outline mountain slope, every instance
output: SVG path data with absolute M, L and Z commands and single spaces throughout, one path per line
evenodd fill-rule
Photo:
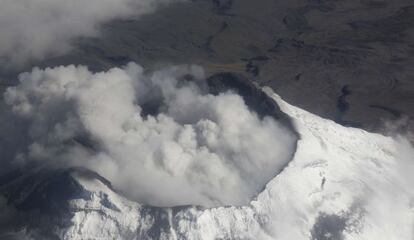
M 96 174 L 84 169 L 57 170 L 54 175 L 43 177 L 41 182 L 27 190 L 27 194 L 21 198 L 10 198 L 11 194 L 4 194 L 10 204 L 19 210 L 6 209 L 21 220 L 26 229 L 7 229 L 0 236 L 24 235 L 37 238 L 87 239 L 337 239 L 413 239 L 414 209 L 414 196 L 410 186 L 400 168 L 413 165 L 404 165 L 403 150 L 412 151 L 412 148 L 402 149 L 403 144 L 392 138 L 358 129 L 344 127 L 288 104 L 268 88 L 263 88 L 264 92 L 274 99 L 282 111 L 289 115 L 300 138 L 294 158 L 284 170 L 267 184 L 266 188 L 246 207 L 221 207 L 209 209 L 189 206 L 166 208 L 144 206 L 126 199 L 114 190 L 106 180 Z M 21 204 L 26 199 L 37 197 L 39 204 L 42 197 L 47 198 L 57 189 L 46 187 L 63 180 L 73 186 L 71 193 L 54 198 L 52 203 L 59 203 L 62 211 L 49 212 L 41 204 L 23 209 Z M 2 192 L 7 193 L 8 186 L 22 182 L 14 180 L 2 186 Z M 40 176 L 38 172 L 31 177 Z M 60 203 L 67 204 L 65 209 Z

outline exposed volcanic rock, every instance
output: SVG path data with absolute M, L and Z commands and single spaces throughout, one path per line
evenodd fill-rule
M 290 119 L 286 114 L 282 112 L 276 102 L 267 95 L 262 90 L 258 85 L 242 75 L 233 73 L 218 73 L 213 75 L 206 80 L 209 88 L 209 92 L 213 94 L 218 94 L 225 91 L 231 90 L 242 96 L 245 102 L 249 108 L 253 110 L 261 117 L 267 116 L 271 116 L 281 122 L 286 126 L 293 132 L 295 132 L 295 130 Z

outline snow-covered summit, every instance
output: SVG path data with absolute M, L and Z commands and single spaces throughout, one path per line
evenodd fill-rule
M 264 92 L 269 95 L 290 118 L 300 137 L 294 157 L 287 167 L 266 185 L 265 189 L 248 205 L 241 207 L 221 207 L 206 209 L 190 206 L 162 208 L 141 205 L 125 198 L 114 190 L 104 178 L 87 170 L 75 169 L 60 172 L 44 177 L 40 184 L 33 184 L 23 197 L 8 198 L 9 204 L 21 209 L 21 203 L 31 197 L 36 197 L 37 201 L 31 200 L 27 202 L 41 202 L 42 198 L 48 198 L 45 203 L 67 204 L 65 210 L 58 213 L 39 212 L 39 208 L 24 216 L 26 228 L 6 230 L 8 235 L 17 234 L 38 238 L 85 239 L 285 239 L 404 239 L 413 240 L 414 212 L 413 191 L 400 168 L 413 165 L 403 165 L 403 151 L 412 151 L 409 147 L 402 149 L 402 144 L 393 138 L 371 133 L 358 129 L 345 127 L 324 119 L 288 104 L 268 88 L 263 88 Z M 19 210 L 7 208 L 7 212 L 17 218 L 23 218 Z M 58 187 L 62 180 L 71 187 L 60 192 Z

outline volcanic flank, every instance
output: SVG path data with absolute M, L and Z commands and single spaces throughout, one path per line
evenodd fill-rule
M 378 239 L 411 239 L 413 214 L 411 201 L 414 195 L 412 189 L 412 156 L 414 150 L 408 142 L 402 139 L 395 139 L 353 128 L 348 128 L 319 117 L 288 104 L 266 87 L 262 90 L 245 88 L 266 96 L 263 102 L 259 96 L 252 102 L 246 99 L 246 105 L 273 109 L 278 119 L 288 119 L 295 130 L 300 137 L 293 157 L 282 172 L 273 171 L 274 177 L 266 182 L 266 186 L 250 202 L 238 207 L 232 206 L 207 208 L 194 206 L 154 207 L 126 199 L 121 185 L 112 186 L 105 178 L 86 168 L 65 168 L 58 162 L 31 162 L 31 169 L 11 172 L 0 179 L 0 209 L 2 213 L 0 217 L 0 236 L 9 239 L 106 239 L 110 238 L 125 239 L 283 239 L 326 239 L 326 235 L 341 239 L 372 239 L 379 234 L 384 235 Z M 223 89 L 237 85 L 240 93 L 244 82 L 234 75 L 222 74 L 208 80 L 208 89 Z M 104 150 L 93 137 L 76 144 L 95 152 Z M 178 79 L 194 80 L 189 74 L 179 75 Z M 214 85 L 214 79 L 220 79 L 221 85 Z M 59 168 L 51 170 L 52 163 Z M 66 158 L 54 158 L 62 162 Z M 124 176 L 118 175 L 115 182 Z M 189 198 L 181 201 L 195 200 Z M 174 205 L 169 197 L 170 205 Z

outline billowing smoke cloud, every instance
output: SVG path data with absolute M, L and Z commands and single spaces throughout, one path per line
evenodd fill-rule
M 9 88 L 5 95 L 6 101 L 20 121 L 25 121 L 27 126 L 27 149 L 17 153 L 14 162 L 22 164 L 35 161 L 62 166 L 83 166 L 96 171 L 113 182 L 115 187 L 140 202 L 160 206 L 192 204 L 214 206 L 226 204 L 239 205 L 248 203 L 288 162 L 294 149 L 296 138 L 290 131 L 271 117 L 260 118 L 246 106 L 241 96 L 231 92 L 212 95 L 203 89 L 203 70 L 197 66 L 173 67 L 150 74 L 145 74 L 140 66 L 132 63 L 122 69 L 114 68 L 106 72 L 92 73 L 85 67 L 68 66 L 42 70 L 38 69 L 20 75 L 20 85 Z
M 36 58 L 41 58 L 66 52 L 71 48 L 71 40 L 77 37 L 84 36 L 95 36 L 98 32 L 98 25 L 115 18 L 121 18 L 141 15 L 153 11 L 158 4 L 170 1 L 168 0 L 90 0 L 86 1 L 82 0 L 2 0 L 0 10 L 0 63 L 5 64 L 19 64 L 24 63 L 28 60 Z

